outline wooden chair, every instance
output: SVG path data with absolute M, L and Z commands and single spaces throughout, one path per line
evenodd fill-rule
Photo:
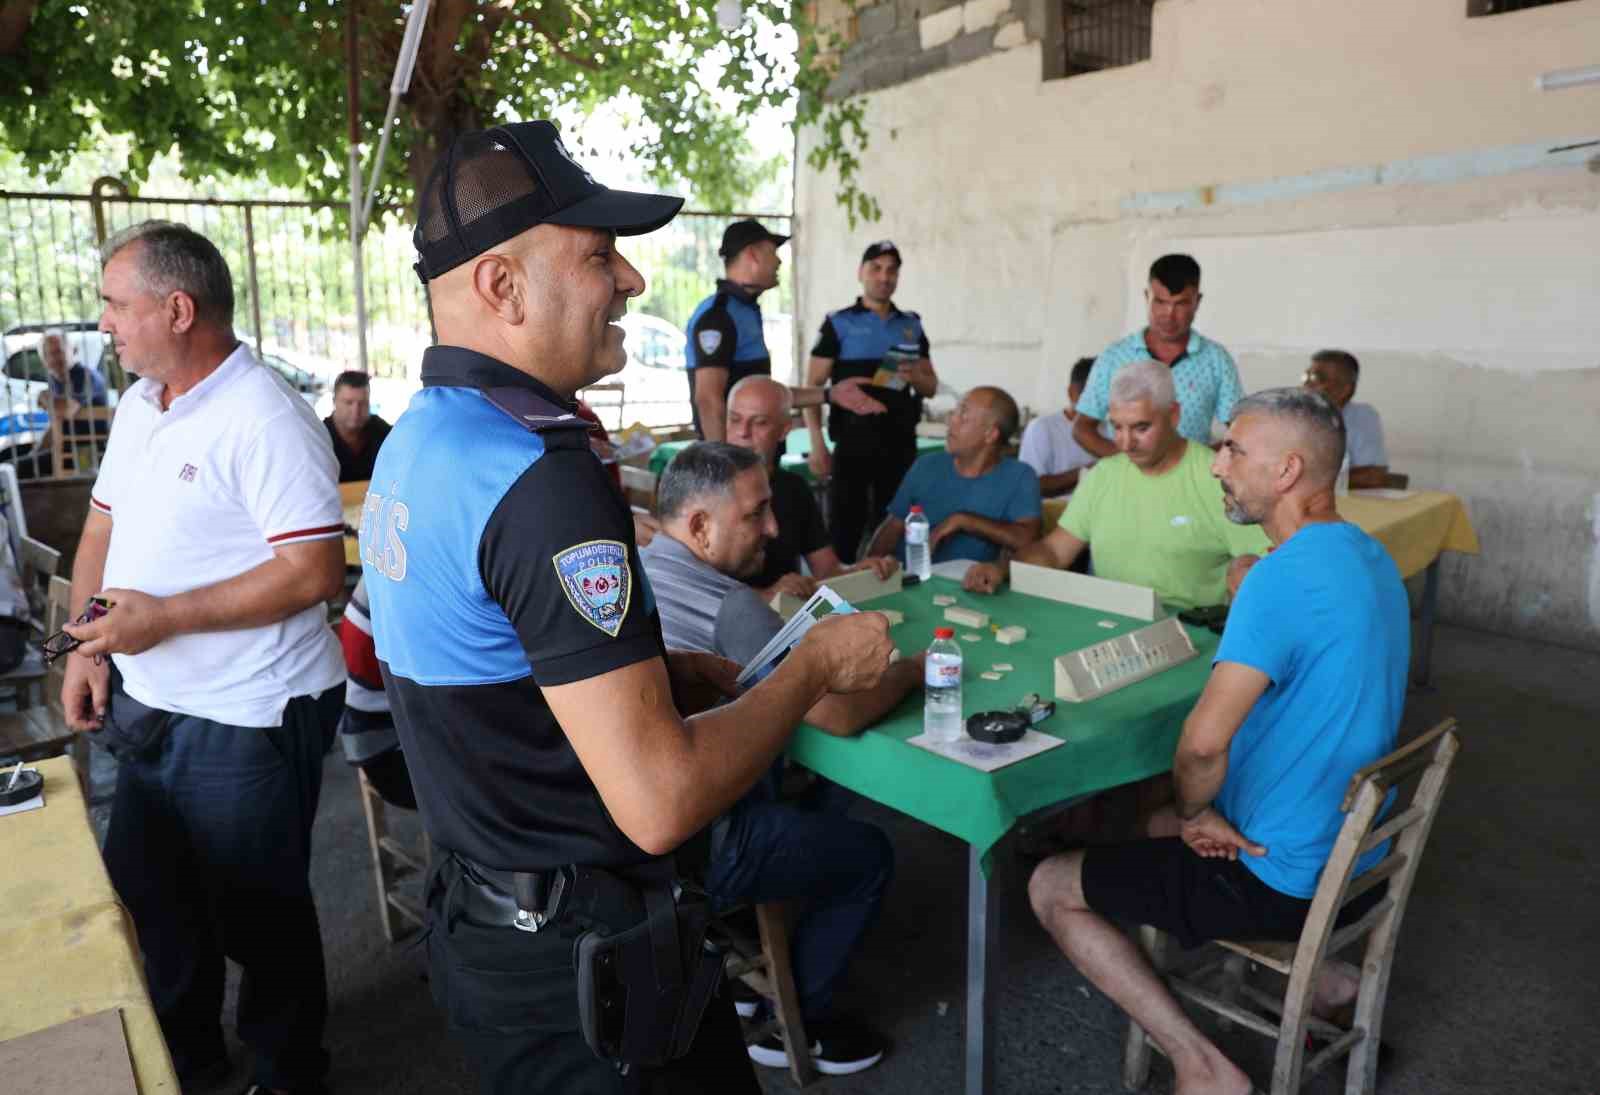
M 419 930 L 424 926 L 424 912 L 420 902 L 401 889 L 400 882 L 413 875 L 425 876 L 431 856 L 431 844 L 425 831 L 422 836 L 420 849 L 408 847 L 389 834 L 387 823 L 388 804 L 358 767 L 358 787 L 364 813 L 378 894 L 379 911 L 386 939 L 393 944 L 402 933 L 396 930 L 395 916 L 399 916 Z
M 67 728 L 60 698 L 65 668 L 65 658 L 60 658 L 41 676 L 46 704 L 0 715 L 0 754 L 15 755 L 30 761 L 65 754 L 71 755 L 81 783 L 87 783 L 89 749 L 86 737 Z M 52 577 L 49 582 L 46 626 L 52 634 L 70 619 L 70 581 L 61 577 Z
M 40 541 L 24 535 L 19 539 L 18 568 L 31 608 L 37 613 L 47 605 L 50 582 L 58 572 L 61 552 Z M 35 620 L 35 629 L 44 632 L 39 620 Z
M 630 506 L 649 512 L 653 512 L 656 497 L 657 475 L 645 468 L 636 467 L 626 464 L 619 464 L 619 468 L 622 488 Z
M 49 611 L 49 590 L 59 565 L 60 552 L 37 540 L 22 535 L 19 540 L 17 567 L 33 618 L 31 626 L 34 639 L 41 640 L 60 626 L 47 626 Z M 44 700 L 42 696 L 36 698 L 35 693 L 47 691 L 45 665 L 36 643 L 31 643 L 22 663 L 0 676 L 0 684 L 15 687 L 17 708 L 23 711 Z
M 1412 742 L 1354 774 L 1341 807 L 1347 815 L 1315 894 L 1299 943 L 1219 941 L 1224 954 L 1186 973 L 1168 972 L 1166 935 L 1147 926 L 1140 929 L 1141 945 L 1177 995 L 1276 1042 L 1271 1095 L 1299 1092 L 1302 1081 L 1349 1053 L 1346 1086 L 1348 1095 L 1374 1092 L 1382 1018 L 1398 934 L 1422 852 L 1438 810 L 1459 746 L 1454 719 L 1448 719 Z M 1319 964 L 1365 937 L 1360 984 L 1352 1025 L 1347 1029 L 1309 1015 Z M 1132 1092 L 1147 1081 L 1153 1044 L 1140 1026 L 1130 1022 L 1125 1049 L 1124 1086 Z M 1349 925 L 1335 926 L 1340 909 L 1387 878 L 1388 892 L 1370 910 Z M 1275 996 L 1244 982 L 1249 963 L 1288 977 L 1287 991 Z M 1377 820 L 1391 789 L 1418 776 L 1411 802 Z M 1351 874 L 1358 858 L 1387 839 L 1393 842 L 1385 859 L 1352 882 Z M 1323 1042 L 1325 1047 L 1306 1060 L 1308 1031 Z M 1217 991 L 1205 987 L 1220 970 Z
M 732 926 L 726 917 L 715 920 L 712 929 L 714 936 L 729 952 L 725 967 L 726 976 L 740 980 L 772 1004 L 774 1017 L 747 1033 L 747 1043 L 758 1041 L 777 1030 L 782 1032 L 789 1055 L 789 1071 L 796 1085 L 803 1087 L 817 1079 L 818 1074 L 813 1063 L 792 972 L 788 934 L 787 911 L 783 904 L 774 902 L 754 905 L 759 940 L 752 940 Z

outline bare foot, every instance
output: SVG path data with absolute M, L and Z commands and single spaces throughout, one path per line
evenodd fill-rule
M 1319 968 L 1313 991 L 1311 1010 L 1316 1017 L 1327 1020 L 1343 1017 L 1341 1013 L 1347 1012 L 1358 996 L 1360 987 L 1360 972 L 1354 965 L 1335 959 L 1326 959 Z
M 1173 1060 L 1177 1074 L 1174 1086 L 1174 1095 L 1249 1095 L 1255 1089 L 1248 1076 L 1213 1046 L 1208 1045 L 1202 1057 L 1187 1061 L 1179 1068 L 1179 1061 Z

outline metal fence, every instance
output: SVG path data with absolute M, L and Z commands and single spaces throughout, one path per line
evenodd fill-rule
M 314 400 L 337 372 L 357 366 L 358 348 L 346 205 L 290 201 L 133 197 L 116 179 L 101 179 L 88 195 L 0 191 L 0 331 L 5 338 L 7 406 L 0 422 L 0 459 L 19 459 L 37 432 L 41 375 L 36 347 L 42 326 L 92 324 L 100 316 L 98 244 L 121 228 L 151 217 L 187 223 L 215 242 L 235 274 L 237 330 Z M 369 372 L 404 385 L 432 338 L 426 298 L 413 271 L 410 219 L 403 210 L 380 211 L 363 245 Z M 631 309 L 655 316 L 679 331 L 722 271 L 717 250 L 725 223 L 743 214 L 685 213 L 660 232 L 621 241 L 623 252 L 646 277 L 647 290 Z M 776 373 L 786 375 L 792 351 L 792 288 L 786 284 L 764 299 Z M 627 403 L 649 423 L 687 419 L 687 385 L 680 384 L 628 393 Z M 77 357 L 109 351 L 88 331 L 75 337 Z M 788 233 L 789 216 L 760 215 L 771 229 Z M 90 360 L 112 379 L 119 377 L 114 361 Z M 671 346 L 670 328 L 660 328 L 662 345 Z M 93 463 L 93 453 L 82 453 L 79 461 Z M 53 472 L 88 473 L 89 467 Z

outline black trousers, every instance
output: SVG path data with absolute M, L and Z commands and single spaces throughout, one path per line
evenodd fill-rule
M 863 537 L 876 529 L 916 456 L 915 438 L 883 439 L 866 436 L 843 438 L 836 442 L 832 454 L 832 474 L 829 486 L 831 537 L 834 548 L 841 561 L 848 564 L 857 561 Z
M 446 861 L 429 881 L 427 942 L 431 991 L 468 1059 L 477 1068 L 481 1095 L 760 1095 L 730 998 L 713 998 L 689 1053 L 663 1069 L 632 1069 L 626 1077 L 594 1054 L 581 1035 L 578 1015 L 573 933 L 558 921 L 534 935 L 508 926 L 484 926 L 465 918 L 450 884 L 455 868 Z
M 178 714 L 151 757 L 122 760 L 104 852 L 110 878 L 135 921 L 153 1003 L 180 1078 L 224 1057 L 221 1018 L 226 956 L 243 969 L 237 1016 L 238 1037 L 255 1052 L 254 1081 L 267 1087 L 290 1088 L 319 1081 L 329 1064 L 321 1043 L 327 1008 L 326 980 L 319 925 L 308 878 L 312 826 L 319 800 L 323 758 L 332 743 L 345 692 L 341 685 L 317 696 L 292 699 L 278 728 L 239 727 Z

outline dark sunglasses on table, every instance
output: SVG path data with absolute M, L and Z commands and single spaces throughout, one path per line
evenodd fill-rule
M 70 653 L 84 641 L 71 635 L 66 630 L 60 630 L 44 640 L 41 645 L 46 664 L 52 663 L 58 658 Z M 99 596 L 90 597 L 85 611 L 73 621 L 73 625 L 81 625 L 90 623 L 106 615 L 111 606 L 109 602 Z

